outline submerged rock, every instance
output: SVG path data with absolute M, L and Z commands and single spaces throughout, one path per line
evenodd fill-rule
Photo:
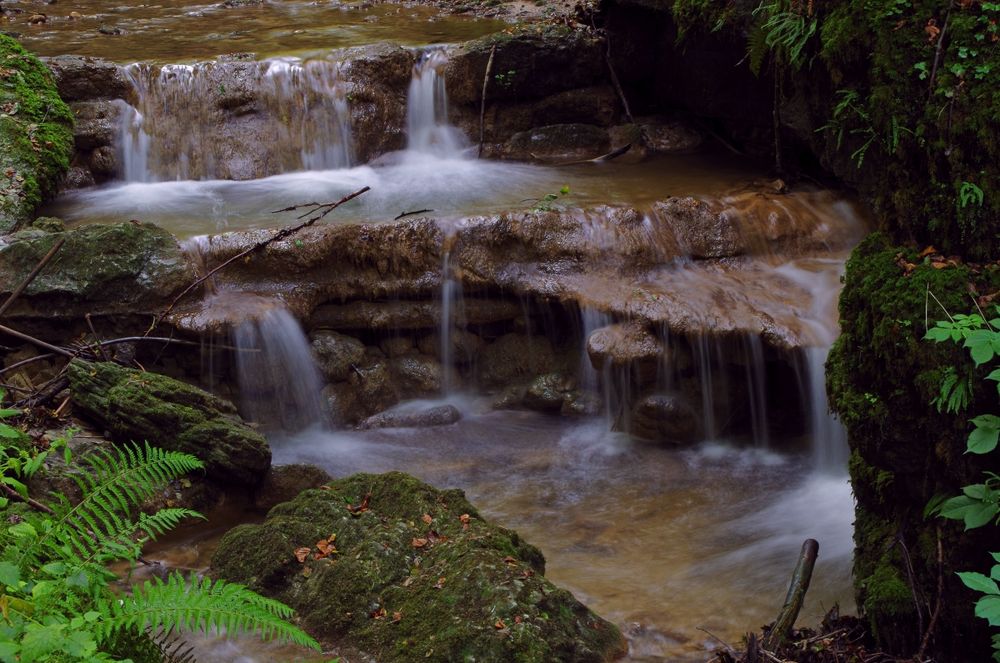
M 544 578 L 544 557 L 514 532 L 485 521 L 459 490 L 438 490 L 407 475 L 395 472 L 379 475 L 359 474 L 332 483 L 324 490 L 309 490 L 271 510 L 263 525 L 241 525 L 225 535 L 212 559 L 212 574 L 244 584 L 295 607 L 305 627 L 317 637 L 345 641 L 387 663 L 421 660 L 444 663 L 456 661 L 597 662 L 614 660 L 626 652 L 626 643 L 619 630 Z
M 453 424 L 461 419 L 461 412 L 453 405 L 447 404 L 410 412 L 385 412 L 377 414 L 361 422 L 359 428 L 364 430 L 382 428 L 405 428 L 428 427 Z
M 634 407 L 629 423 L 629 432 L 637 437 L 675 445 L 689 444 L 697 441 L 701 433 L 698 416 L 688 401 L 678 394 L 668 393 L 664 394 L 651 394 L 638 401 Z
M 266 440 L 241 420 L 233 404 L 198 388 L 166 376 L 127 368 L 109 362 L 95 363 L 73 360 L 68 366 L 68 375 L 74 409 L 77 414 L 104 428 L 114 442 L 147 442 L 154 447 L 191 453 L 205 462 L 207 476 L 221 483 L 257 484 L 270 465 L 271 452 Z

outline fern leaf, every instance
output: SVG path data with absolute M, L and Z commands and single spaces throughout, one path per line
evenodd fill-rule
M 101 614 L 96 626 L 100 638 L 106 639 L 121 630 L 147 630 L 170 632 L 180 629 L 206 633 L 213 630 L 224 630 L 229 636 L 257 633 L 264 639 L 291 643 L 320 650 L 319 644 L 305 632 L 283 620 L 275 612 L 291 615 L 293 610 L 276 601 L 262 597 L 242 585 L 206 578 L 188 581 L 175 572 L 165 582 L 155 579 L 135 588 L 131 597 L 111 599 L 99 605 L 97 609 Z
M 749 61 L 749 66 L 751 71 L 755 76 L 759 76 L 763 63 L 765 57 L 769 51 L 769 47 L 767 43 L 767 34 L 761 25 L 757 25 L 752 29 L 748 38 L 748 49 L 747 54 Z
M 92 557 L 101 546 L 101 542 L 126 529 L 128 525 L 121 514 L 142 502 L 168 481 L 203 467 L 203 463 L 192 455 L 153 448 L 147 443 L 142 446 L 135 444 L 93 454 L 84 459 L 90 471 L 79 474 L 78 484 L 83 492 L 83 499 L 76 505 L 71 507 L 62 500 L 56 511 L 57 517 L 49 528 L 23 550 L 17 564 L 22 568 L 38 563 L 47 550 L 56 552 L 59 557 L 67 547 L 83 558 Z
M 154 540 L 159 536 L 175 527 L 182 521 L 188 518 L 205 518 L 197 511 L 181 508 L 164 508 L 153 514 L 140 514 L 138 521 L 122 521 L 119 527 L 109 531 L 105 531 L 103 537 L 84 559 L 85 565 L 97 561 L 103 563 L 128 556 L 130 551 L 134 550 L 147 540 Z

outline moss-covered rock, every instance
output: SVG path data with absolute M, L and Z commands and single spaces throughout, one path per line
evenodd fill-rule
M 145 441 L 157 447 L 191 453 L 205 462 L 207 477 L 226 483 L 257 484 L 270 466 L 271 452 L 266 440 L 241 421 L 232 404 L 198 388 L 165 376 L 123 367 L 112 363 L 94 363 L 72 360 L 67 369 L 75 412 L 104 428 L 114 442 Z
M 0 34 L 0 233 L 7 232 L 31 218 L 37 206 L 56 193 L 61 178 L 68 168 L 73 149 L 73 115 L 60 98 L 50 72 L 41 61 L 8 36 Z
M 459 490 L 438 490 L 400 472 L 379 475 L 359 474 L 332 483 L 320 490 L 310 490 L 271 510 L 263 524 L 238 526 L 224 537 L 212 560 L 213 574 L 245 584 L 294 606 L 311 632 L 322 638 L 345 641 L 386 662 L 414 661 L 608 661 L 625 653 L 625 641 L 617 628 L 588 610 L 567 592 L 544 579 L 544 560 L 538 549 L 523 541 L 515 532 L 485 522 Z M 323 555 L 324 541 L 333 544 L 338 552 Z
M 832 406 L 847 427 L 851 449 L 850 472 L 856 500 L 854 576 L 859 606 L 882 647 L 901 655 L 911 654 L 918 648 L 930 618 L 930 607 L 937 599 L 939 577 L 943 583 L 939 624 L 931 645 L 945 659 L 986 660 L 988 645 L 985 622 L 972 617 L 973 593 L 963 587 L 953 571 L 978 569 L 987 561 L 989 530 L 963 531 L 959 523 L 924 517 L 924 508 L 935 495 L 957 495 L 962 485 L 982 482 L 983 458 L 964 454 L 968 428 L 964 417 L 941 413 L 933 404 L 946 368 L 967 366 L 961 348 L 924 341 L 925 326 L 952 313 L 966 312 L 975 305 L 969 299 L 970 286 L 993 292 L 1000 283 L 1000 270 L 977 270 L 962 264 L 940 268 L 910 249 L 895 247 L 885 234 L 877 233 L 866 239 L 854 252 L 847 266 L 840 306 L 842 334 L 831 353 L 828 365 L 828 387 Z M 968 412 L 996 411 L 996 399 L 984 387 Z M 985 371 L 962 375 L 980 384 Z M 937 548 L 939 533 L 942 541 L 943 562 L 939 569 Z
M 112 225 L 94 225 L 61 232 L 46 232 L 59 227 L 51 224 L 14 233 L 0 247 L 0 297 L 6 296 L 26 277 L 44 255 L 61 239 L 66 241 L 60 250 L 8 311 L 9 317 L 81 317 L 88 312 L 94 315 L 150 312 L 169 303 L 173 295 L 196 279 L 193 267 L 185 258 L 175 238 L 168 232 L 152 224 L 126 222 Z

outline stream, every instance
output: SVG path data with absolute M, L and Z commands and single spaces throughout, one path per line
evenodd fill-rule
M 464 414 L 459 423 L 438 427 L 352 431 L 318 425 L 270 433 L 275 463 L 313 463 L 337 477 L 356 472 L 407 471 L 439 487 L 460 487 L 486 516 L 520 533 L 545 552 L 548 578 L 621 627 L 630 642 L 629 661 L 700 661 L 723 640 L 738 646 L 741 635 L 774 619 L 804 538 L 819 540 L 819 558 L 800 624 L 815 624 L 834 604 L 853 612 L 851 573 L 853 501 L 847 477 L 845 431 L 827 412 L 822 365 L 837 332 L 836 303 L 848 240 L 799 256 L 765 255 L 701 270 L 680 261 L 644 275 L 624 277 L 610 299 L 632 287 L 689 289 L 691 299 L 704 298 L 704 320 L 711 320 L 718 290 L 743 288 L 773 319 L 792 318 L 803 331 L 795 384 L 774 389 L 758 336 L 748 336 L 743 351 L 752 430 L 726 434 L 726 409 L 714 401 L 712 382 L 724 379 L 718 347 L 705 340 L 692 343 L 702 386 L 704 440 L 686 449 L 657 446 L 617 431 L 607 414 L 570 418 L 518 410 L 498 410 L 475 388 L 446 385 L 441 400 L 398 404 L 404 410 L 449 402 Z M 258 85 L 287 74 L 288 85 L 267 89 L 295 96 L 302 85 L 329 84 L 325 124 L 293 147 L 292 166 L 266 177 L 236 180 L 211 176 L 212 163 L 196 142 L 180 148 L 185 158 L 156 153 L 157 128 L 172 117 L 169 103 L 198 88 L 200 65 L 181 64 L 168 75 L 133 64 L 127 69 L 140 96 L 123 114 L 119 146 L 126 169 L 117 181 L 60 195 L 46 211 L 72 225 L 136 219 L 158 223 L 182 239 L 292 223 L 297 213 L 270 213 L 306 200 L 333 200 L 364 185 L 373 190 L 323 223 L 388 223 L 405 211 L 429 209 L 440 224 L 460 224 L 463 217 L 529 209 L 566 186 L 557 204 L 572 209 L 611 205 L 649 211 L 655 202 L 682 195 L 723 197 L 766 175 L 758 167 L 711 148 L 692 154 L 660 155 L 642 162 L 548 166 L 474 159 L 472 144 L 448 121 L 446 92 L 431 51 L 415 68 L 408 98 L 408 146 L 367 163 L 357 163 L 343 117 L 335 65 L 323 58 L 330 49 L 388 39 L 414 46 L 470 39 L 494 31 L 499 23 L 445 15 L 428 7 L 290 2 L 237 11 L 171 0 L 105 13 L 100 2 L 75 2 L 83 18 L 52 20 L 24 38 L 27 45 L 45 54 L 74 53 L 107 57 L 124 65 L 140 58 L 149 66 L 189 63 L 233 50 L 253 50 L 260 59 Z M 183 568 L 204 569 L 224 525 L 246 515 L 230 513 L 209 529 L 185 530 L 150 549 L 146 555 Z M 303 383 L 310 364 L 308 341 L 292 315 L 278 325 L 234 341 L 239 345 L 283 348 L 281 358 L 289 383 Z M 241 639 L 236 643 L 207 639 L 196 644 L 206 660 L 300 660 L 301 653 Z M 864 224 L 838 194 L 810 190 L 802 199 L 843 237 L 856 238 Z M 806 419 L 805 434 L 788 434 L 776 393 L 797 393 Z M 445 253 L 441 336 L 449 338 L 451 302 L 461 306 L 461 288 L 450 282 Z M 593 373 L 583 352 L 579 380 L 612 401 L 611 382 Z M 320 418 L 316 386 L 292 398 L 313 422 Z M 126 32 L 113 42 L 79 36 L 107 22 Z M 578 337 L 609 321 L 583 312 Z M 308 75 L 310 57 L 323 63 Z

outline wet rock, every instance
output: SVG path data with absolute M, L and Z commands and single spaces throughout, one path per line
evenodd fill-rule
M 255 508 L 262 510 L 267 510 L 280 503 L 293 499 L 305 490 L 315 488 L 331 481 L 332 477 L 324 470 L 314 465 L 304 464 L 290 464 L 270 467 L 262 482 L 255 491 L 253 500 Z
M 330 381 L 343 381 L 349 378 L 353 367 L 361 364 L 365 356 L 365 345 L 357 339 L 340 333 L 324 330 L 318 330 L 312 333 L 312 350 L 322 374 Z
M 351 372 L 349 383 L 354 390 L 356 402 L 357 412 L 363 416 L 367 416 L 383 411 L 396 404 L 400 398 L 396 383 L 388 364 L 384 361 L 376 360 L 365 366 Z
M 521 384 L 510 385 L 503 389 L 497 397 L 493 400 L 492 405 L 493 409 L 502 410 L 515 409 L 520 408 L 523 404 L 525 394 L 527 389 L 525 385 Z
M 673 445 L 689 444 L 697 441 L 701 432 L 699 418 L 689 401 L 682 396 L 672 393 L 662 393 L 649 395 L 641 399 L 635 404 L 629 423 L 629 432 L 637 437 Z
M 560 411 L 569 394 L 573 387 L 572 381 L 558 372 L 537 377 L 529 384 L 523 399 L 524 406 L 534 410 L 551 412 Z
M 51 233 L 63 232 L 66 230 L 64 222 L 60 219 L 56 217 L 38 217 L 31 223 L 31 228 Z
M 557 363 L 554 350 L 550 341 L 545 337 L 511 333 L 500 337 L 483 349 L 478 366 L 478 373 L 481 383 L 488 386 L 497 386 L 506 385 L 516 381 L 526 381 L 538 375 L 552 372 Z
M 380 155 L 405 147 L 406 105 L 406 96 L 416 55 L 412 50 L 405 49 L 395 44 L 381 43 L 339 51 L 336 57 L 348 63 L 344 75 L 350 86 L 349 96 L 351 107 L 352 127 L 358 159 L 362 162 L 367 162 Z
M 656 203 L 655 210 L 662 218 L 668 219 L 672 226 L 682 249 L 695 258 L 720 258 L 736 256 L 744 253 L 747 249 L 734 216 L 726 213 L 720 205 L 692 197 L 678 197 Z
M 111 363 L 92 363 L 74 360 L 69 365 L 67 375 L 69 379 L 74 411 L 107 431 L 114 442 L 121 443 L 136 441 L 165 449 L 191 453 L 205 462 L 207 477 L 224 483 L 257 484 L 270 465 L 271 453 L 266 440 L 241 420 L 234 405 L 198 388 L 162 375 L 130 369 Z
M 333 329 L 393 330 L 434 329 L 440 325 L 441 305 L 436 301 L 402 301 L 380 302 L 359 301 L 346 304 L 326 304 L 316 308 L 311 319 L 311 326 Z M 521 315 L 520 307 L 514 302 L 503 300 L 492 300 L 469 298 L 464 301 L 464 313 L 467 324 L 485 324 L 510 320 Z
M 610 150 L 610 138 L 607 130 L 596 126 L 583 124 L 563 124 L 546 126 L 515 134 L 508 142 L 503 151 L 504 158 L 520 160 L 536 160 L 550 162 L 564 162 L 591 159 L 607 154 Z
M 71 190 L 89 187 L 95 185 L 95 180 L 93 175 L 89 169 L 84 167 L 74 166 L 69 169 L 63 181 L 62 188 L 65 190 Z
M 492 47 L 496 46 L 493 66 L 494 78 L 488 90 L 490 100 L 520 100 L 545 97 L 568 90 L 583 88 L 605 83 L 607 69 L 603 59 L 603 46 L 597 37 L 584 31 L 571 31 L 553 27 L 542 32 L 527 31 L 511 35 L 499 34 L 468 42 L 451 54 L 445 69 L 450 102 L 457 104 L 478 104 L 482 86 L 483 75 Z
M 467 365 L 473 362 L 484 345 L 483 339 L 478 335 L 463 329 L 454 329 L 449 335 L 451 356 L 453 361 L 462 365 Z M 417 346 L 421 353 L 433 356 L 441 360 L 442 343 L 440 334 L 435 333 L 422 336 L 418 341 Z
M 564 416 L 595 416 L 600 414 L 604 405 L 602 399 L 599 394 L 587 391 L 573 391 L 566 395 L 561 408 L 560 413 Z
M 105 146 L 112 145 L 118 132 L 121 113 L 121 102 L 106 101 L 97 101 L 77 102 L 71 105 L 76 120 L 74 131 L 75 146 L 78 151 L 86 151 Z
M 93 150 L 88 160 L 88 166 L 91 172 L 97 177 L 107 178 L 113 176 L 117 170 L 117 157 L 115 149 L 110 146 L 104 146 Z
M 442 380 L 442 365 L 432 357 L 424 355 L 406 355 L 391 359 L 389 363 L 391 372 L 394 378 L 397 389 L 401 395 L 406 397 L 425 396 L 440 393 Z
M 169 303 L 173 295 L 195 280 L 196 276 L 172 235 L 154 225 L 128 222 L 112 225 L 90 225 L 58 233 L 37 233 L 34 229 L 7 237 L 8 244 L 0 244 L 0 296 L 4 296 L 25 278 L 59 238 L 67 240 L 47 269 L 43 270 L 7 312 L 9 317 L 71 318 L 90 313 L 94 315 L 135 314 L 152 311 Z
M 344 426 L 354 424 L 366 416 L 359 404 L 355 387 L 348 382 L 327 385 L 323 390 L 322 396 L 327 405 L 332 421 L 335 425 Z
M 649 148 L 656 152 L 667 153 L 686 152 L 695 149 L 701 145 L 703 139 L 700 133 L 681 121 L 657 117 L 643 117 L 635 119 L 643 131 Z
M 395 335 L 384 338 L 379 341 L 379 347 L 386 356 L 391 357 L 397 357 L 412 353 L 414 349 L 414 339 L 409 336 L 404 336 Z
M 596 371 L 603 371 L 605 367 L 618 368 L 629 367 L 641 382 L 647 382 L 655 380 L 664 350 L 661 342 L 644 324 L 633 321 L 602 327 L 592 332 L 587 341 L 587 351 L 591 364 Z
M 366 419 L 359 424 L 358 428 L 365 430 L 383 428 L 413 428 L 449 425 L 461 420 L 461 412 L 453 405 L 447 404 L 414 411 L 392 411 L 380 413 Z
M 358 474 L 329 484 L 329 489 L 305 491 L 292 501 L 274 507 L 262 525 L 241 525 L 225 535 L 212 559 L 212 573 L 219 577 L 244 584 L 295 607 L 304 627 L 321 639 L 346 642 L 388 663 L 419 659 L 440 663 L 470 659 L 486 661 L 610 661 L 626 652 L 626 643 L 618 630 L 543 577 L 544 560 L 539 550 L 523 541 L 516 533 L 485 521 L 459 490 L 439 491 L 405 474 L 394 472 L 381 475 Z M 337 553 L 317 560 L 312 554 L 299 564 L 292 552 L 329 537 L 335 532 Z
M 44 61 L 53 74 L 60 96 L 67 101 L 83 101 L 103 99 L 128 99 L 132 91 L 132 87 L 124 77 L 118 65 L 98 58 L 68 55 L 63 55 L 44 59 Z

